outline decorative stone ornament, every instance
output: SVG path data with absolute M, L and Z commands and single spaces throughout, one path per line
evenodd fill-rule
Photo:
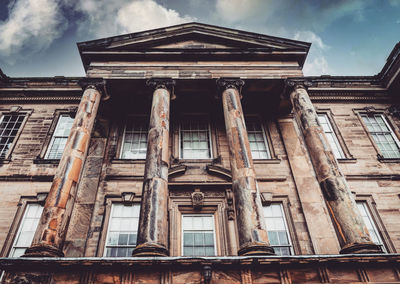
M 201 210 L 204 204 L 204 193 L 203 193 L 199 191 L 196 191 L 191 194 L 192 201 L 192 205 L 194 210 Z

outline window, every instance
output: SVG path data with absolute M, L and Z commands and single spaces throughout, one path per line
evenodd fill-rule
M 74 120 L 70 115 L 66 114 L 62 114 L 59 118 L 54 132 L 51 139 L 50 145 L 46 154 L 45 159 L 61 159 L 67 140 Z
M 39 221 L 42 213 L 43 208 L 40 204 L 32 203 L 31 204 L 27 204 L 26 209 L 18 229 L 13 245 L 9 254 L 10 257 L 18 257 L 24 254 L 26 249 L 31 245 Z
M 0 122 L 0 159 L 5 159 L 11 147 L 24 120 L 26 114 L 6 114 L 1 117 Z
M 250 116 L 245 118 L 248 136 L 252 157 L 254 159 L 271 159 L 271 156 L 267 146 L 268 144 L 261 124 L 257 117 Z
M 344 159 L 345 155 L 340 144 L 334 131 L 331 124 L 327 114 L 325 113 L 323 114 L 318 114 L 318 119 L 320 124 L 331 147 L 333 153 L 336 159 Z
M 210 134 L 210 130 L 208 118 L 205 116 L 186 116 L 181 124 L 180 129 L 180 140 L 181 158 L 186 159 L 210 159 L 212 156 L 211 149 Z
M 121 159 L 145 159 L 147 150 L 148 123 L 148 117 L 130 116 L 127 121 L 125 127 L 123 138 L 122 146 L 122 150 L 120 156 Z
M 214 216 L 212 215 L 194 214 L 196 215 L 188 215 L 184 214 L 186 215 L 182 215 L 182 232 L 183 256 L 212 256 L 216 255 L 214 224 Z
M 274 203 L 263 207 L 264 211 L 264 215 L 265 221 L 267 227 L 270 244 L 274 249 L 277 255 L 289 255 L 293 254 L 292 245 L 284 212 L 283 207 L 281 203 Z
M 369 133 L 372 137 L 380 151 L 384 159 L 385 158 L 400 158 L 400 144 L 396 136 L 387 122 L 385 118 L 382 114 L 361 114 L 361 116 L 368 129 Z
M 386 249 L 383 242 L 378 230 L 372 218 L 366 202 L 364 201 L 357 201 L 357 206 L 360 212 L 364 222 L 367 228 L 373 242 L 381 247 L 382 251 L 386 252 Z
M 128 205 L 112 203 L 111 212 L 108 227 L 105 250 L 104 254 L 108 257 L 128 257 L 132 255 L 132 252 L 136 245 L 137 234 L 139 217 L 140 205 L 138 204 Z

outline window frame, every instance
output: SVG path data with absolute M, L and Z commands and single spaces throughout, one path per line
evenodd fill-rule
M 334 114 L 331 109 L 317 107 L 316 109 L 317 115 L 324 114 L 325 114 L 328 121 L 337 140 L 338 144 L 340 147 L 343 153 L 343 158 L 337 158 L 335 157 L 338 162 L 347 163 L 345 162 L 349 163 L 356 162 L 356 158 L 351 154 L 349 148 L 348 148 L 345 140 L 338 126 L 337 126 Z
M 203 217 L 209 216 L 207 217 L 212 217 L 213 223 L 213 236 L 214 254 L 211 256 L 217 256 L 217 246 L 216 233 L 215 218 L 215 214 L 203 213 L 187 213 L 189 214 L 184 213 L 182 214 L 181 215 L 181 256 L 185 256 L 184 253 L 184 231 L 183 220 L 185 216 L 190 217 L 205 216 Z M 201 257 L 203 256 L 189 255 L 186 257 Z
M 15 136 L 13 141 L 10 146 L 5 157 L 4 158 L 0 158 L 0 164 L 9 162 L 11 159 L 12 154 L 17 144 L 21 134 L 29 117 L 33 111 L 34 110 L 28 109 L 23 109 L 19 106 L 15 106 L 8 109 L 0 109 L 0 123 L 1 123 L 5 115 L 24 115 L 24 119 L 22 120 L 21 125 L 18 130 Z
M 364 120 L 363 115 L 368 115 L 366 116 L 373 115 L 373 116 L 377 115 L 381 116 L 385 124 L 389 129 L 390 133 L 396 144 L 399 149 L 399 154 L 400 152 L 400 147 L 399 132 L 396 126 L 391 119 L 389 114 L 384 112 L 385 111 L 375 110 L 374 108 L 370 109 L 369 108 L 358 111 L 357 114 L 362 126 L 367 134 L 371 142 L 377 153 L 378 160 L 381 161 L 400 161 L 400 158 L 388 158 L 384 157 L 381 150 L 373 137 L 370 132 Z
M 354 198 L 356 203 L 361 202 L 365 203 L 365 205 L 367 208 L 373 224 L 377 230 L 377 234 L 378 233 L 384 247 L 386 251 L 383 253 L 397 253 L 397 252 L 394 245 L 391 240 L 389 235 L 383 222 L 381 218 L 374 199 L 373 199 L 372 195 L 358 194 Z
M 3 247 L 0 252 L 0 257 L 7 257 L 10 253 L 16 240 L 24 215 L 29 204 L 38 204 L 44 206 L 45 201 L 47 197 L 47 192 L 41 192 L 34 196 L 25 196 L 21 197 L 17 205 L 17 209 L 15 213 L 14 218 L 9 229 L 9 231 L 5 240 Z
M 147 119 L 149 125 L 150 116 L 145 114 L 127 114 L 123 120 L 124 122 L 119 132 L 119 139 L 117 148 L 117 152 L 115 156 L 117 159 L 115 160 L 122 161 L 144 161 L 146 160 L 148 139 L 148 133 L 149 129 L 147 129 L 146 146 L 146 154 L 144 158 L 134 158 L 130 159 L 122 158 L 123 151 L 123 147 L 125 139 L 126 126 L 129 119 L 129 118 L 133 118 L 137 117 Z
M 327 132 L 323 129 L 322 124 L 320 120 L 320 116 L 324 116 L 324 117 L 327 122 L 328 128 L 330 129 L 330 133 L 332 133 L 334 143 L 335 143 L 336 148 L 337 148 L 340 155 L 340 157 L 338 157 L 336 156 L 334 151 L 332 151 L 334 155 L 337 160 L 344 159 L 346 159 L 345 151 L 343 149 L 341 144 L 340 143 L 334 128 L 333 127 L 329 117 L 327 113 L 319 112 L 317 113 L 318 119 L 320 121 L 318 121 L 321 127 L 324 132 L 325 136 L 327 136 Z M 332 145 L 330 145 L 331 149 L 333 148 Z M 329 141 L 328 139 L 328 143 L 330 143 Z
M 254 162 L 261 162 L 265 161 L 276 160 L 276 156 L 272 146 L 272 140 L 270 136 L 269 128 L 265 126 L 264 122 L 259 115 L 255 114 L 245 114 L 244 117 L 246 128 L 247 135 L 248 135 L 247 124 L 247 122 L 246 124 L 248 118 L 255 118 L 259 123 L 263 137 L 265 146 L 266 146 L 267 153 L 269 157 L 267 158 L 254 158 L 252 153 L 252 158 Z M 249 143 L 250 145 L 250 140 Z
M 201 113 L 185 113 L 181 115 L 180 120 L 181 122 L 186 117 L 204 117 L 207 119 L 208 125 L 208 141 L 209 151 L 210 157 L 206 158 L 183 158 L 182 140 L 182 125 L 183 124 L 179 123 L 178 128 L 178 139 L 177 143 L 178 149 L 178 154 L 179 160 L 188 161 L 206 161 L 213 160 L 214 158 L 214 154 L 215 150 L 213 146 L 213 138 L 211 124 L 210 116 L 209 114 Z
M 54 143 L 55 137 L 55 133 L 57 129 L 58 125 L 61 120 L 61 117 L 66 116 L 68 116 L 74 120 L 74 116 L 69 113 L 60 113 L 57 117 L 57 121 L 55 124 L 54 130 L 53 131 L 48 145 L 45 153 L 44 158 L 46 160 L 60 160 L 61 158 L 60 159 L 48 158 L 50 151 L 51 150 Z M 69 134 L 67 138 L 67 142 L 68 140 Z M 70 131 L 72 129 L 72 125 L 71 126 L 71 127 Z M 70 132 L 69 133 L 70 135 Z M 65 150 L 65 147 L 64 148 Z

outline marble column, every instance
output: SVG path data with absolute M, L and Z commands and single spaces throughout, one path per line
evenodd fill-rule
M 133 256 L 168 256 L 168 209 L 167 203 L 168 199 L 168 181 L 169 155 L 169 126 L 171 89 L 175 82 L 170 79 L 151 79 L 146 83 L 154 88 L 149 127 L 145 168 L 142 195 L 137 242 L 137 245 L 133 252 Z
M 101 90 L 104 90 L 104 83 L 86 85 L 65 147 L 65 148 L 52 183 L 32 244 L 25 252 L 25 257 L 64 257 L 63 247 L 72 208 L 75 200 L 76 188 L 87 154 L 89 142 L 96 117 L 100 101 L 102 95 Z
M 270 245 L 264 219 L 260 195 L 257 184 L 253 162 L 242 108 L 240 98 L 240 89 L 244 85 L 244 81 L 237 79 L 220 79 L 216 82 L 222 91 L 222 100 L 225 122 L 227 136 L 229 144 L 230 161 L 232 176 L 232 189 L 234 194 L 239 246 L 238 255 L 269 255 L 274 254 L 274 250 Z
M 293 110 L 295 117 L 299 124 L 303 134 L 317 178 L 326 201 L 328 210 L 338 235 L 342 254 L 353 253 L 377 253 L 381 252 L 381 248 L 373 243 L 349 189 L 346 179 L 339 169 L 338 165 L 324 132 L 318 121 L 318 117 L 307 91 L 303 85 L 295 84 L 289 81 L 288 83 L 292 85 L 293 90 L 290 94 L 290 99 L 293 106 Z

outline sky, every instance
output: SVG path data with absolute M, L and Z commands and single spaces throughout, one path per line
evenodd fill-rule
M 395 44 L 400 41 L 400 0 L 216 0 L 0 0 L 0 67 L 6 75 L 13 77 L 85 76 L 76 43 L 79 42 L 190 22 L 198 22 L 309 42 L 313 43 L 303 69 L 305 75 L 353 75 L 360 76 L 378 74 Z

